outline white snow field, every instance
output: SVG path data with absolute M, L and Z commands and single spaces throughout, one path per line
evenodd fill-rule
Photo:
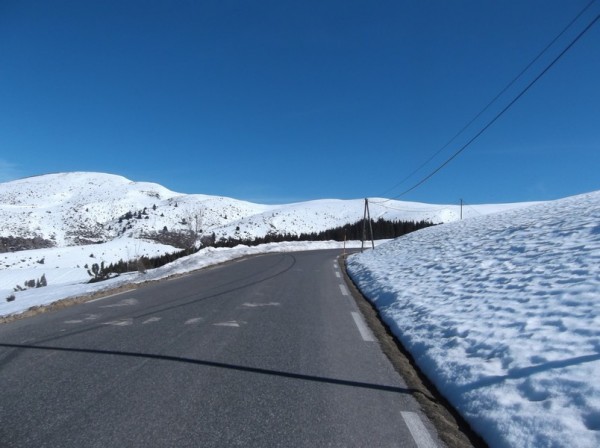
M 154 183 L 131 181 L 121 176 L 103 173 L 74 172 L 43 175 L 0 184 L 0 237 L 40 237 L 54 242 L 57 247 L 97 243 L 124 237 L 141 238 L 145 232 L 160 231 L 165 227 L 174 231 L 188 229 L 191 220 L 198 216 L 204 234 L 215 233 L 217 238 L 224 237 L 246 238 L 263 237 L 271 232 L 295 234 L 317 232 L 355 222 L 363 218 L 364 203 L 362 199 L 348 200 L 326 199 L 291 204 L 273 205 L 256 204 L 225 197 L 176 193 Z M 428 221 L 434 223 L 442 223 L 460 219 L 459 205 L 438 205 L 391 200 L 373 199 L 370 208 L 372 219 L 384 218 L 391 220 Z M 526 203 L 482 205 L 464 207 L 464 217 L 477 216 L 495 211 L 524 207 Z M 130 212 L 134 218 L 124 218 Z
M 383 319 L 414 357 L 418 365 L 491 447 L 600 447 L 600 191 L 560 200 L 423 229 L 379 246 L 375 250 L 350 256 L 348 266 L 350 275 L 377 308 Z

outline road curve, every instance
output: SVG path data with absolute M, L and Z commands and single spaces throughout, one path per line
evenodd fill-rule
M 0 325 L 0 446 L 5 447 L 230 447 L 234 446 L 277 447 L 423 447 L 442 446 L 409 390 L 382 353 L 345 286 L 336 261 L 338 250 L 257 256 L 107 298 Z

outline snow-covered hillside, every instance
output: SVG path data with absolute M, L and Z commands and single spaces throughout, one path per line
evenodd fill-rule
M 188 223 L 201 214 L 201 224 L 207 229 L 217 228 L 235 220 L 264 211 L 266 207 L 232 199 L 202 195 L 185 195 L 173 192 L 157 184 L 142 182 L 133 182 L 123 177 L 109 174 L 80 172 L 43 175 L 0 184 L 0 236 L 32 238 L 36 236 L 52 241 L 58 246 L 78 245 L 82 243 L 104 242 L 121 237 L 138 237 L 145 232 L 166 229 L 174 231 L 189 229 Z
M 44 175 L 0 184 L 0 237 L 40 238 L 53 242 L 57 247 L 104 242 L 120 238 L 137 238 L 149 232 L 188 230 L 192 225 L 207 234 L 215 233 L 217 237 L 235 237 L 242 238 L 263 237 L 269 233 L 299 234 L 305 232 L 317 232 L 360 220 L 363 216 L 363 200 L 322 200 L 282 205 L 261 205 L 229 198 L 196 194 L 188 195 L 173 192 L 157 184 L 131 181 L 121 176 L 98 173 L 75 172 Z M 374 199 L 371 203 L 371 214 L 374 219 L 426 220 L 435 223 L 449 222 L 459 219 L 460 210 L 458 205 L 436 205 Z M 502 204 L 467 207 L 464 211 L 464 217 L 474 216 L 521 206 L 525 204 Z
M 350 275 L 378 309 L 384 319 L 430 379 L 492 447 L 600 447 L 600 272 L 600 195 L 599 191 L 525 208 L 424 229 L 382 245 L 372 251 L 350 257 L 348 266 Z

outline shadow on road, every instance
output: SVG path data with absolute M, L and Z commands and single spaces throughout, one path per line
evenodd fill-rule
M 37 350 L 100 355 L 121 356 L 171 362 L 186 363 L 200 366 L 232 370 L 247 373 L 266 375 L 329 384 L 382 391 L 403 394 L 413 394 L 415 390 L 393 386 L 324 377 L 252 367 L 211 361 L 157 354 L 93 349 L 20 344 L 0 343 L 0 347 L 19 350 Z

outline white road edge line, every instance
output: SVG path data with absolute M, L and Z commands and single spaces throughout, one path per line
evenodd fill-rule
M 341 284 L 339 284 L 339 287 L 341 291 L 342 295 L 347 296 L 349 295 L 349 293 L 345 285 Z
M 129 290 L 127 291 L 120 292 L 105 296 L 95 299 L 85 302 L 87 303 L 91 303 L 103 300 L 108 298 L 115 297 L 119 295 L 130 293 L 133 291 Z
M 400 412 L 418 448 L 436 448 L 436 445 L 429 433 L 425 427 L 418 414 L 414 412 Z
M 367 342 L 374 342 L 375 339 L 372 333 L 365 323 L 361 315 L 357 312 L 350 312 L 356 325 L 363 340 Z

